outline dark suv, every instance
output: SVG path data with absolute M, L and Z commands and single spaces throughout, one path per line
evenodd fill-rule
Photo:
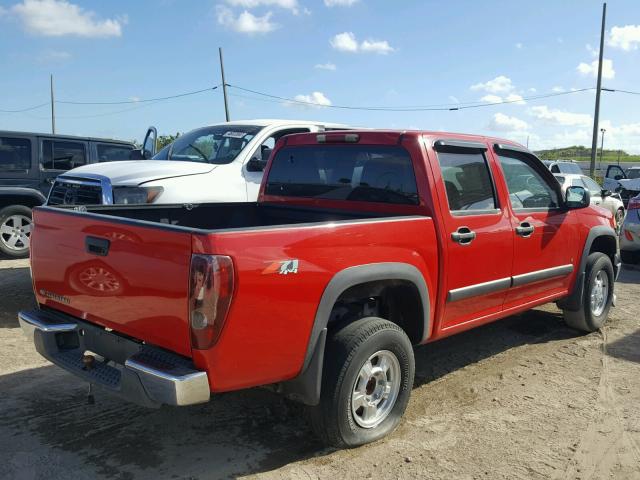
M 20 258 L 28 255 L 31 226 L 31 208 L 44 203 L 54 180 L 59 174 L 76 167 L 90 163 L 132 159 L 132 153 L 136 147 L 133 143 L 116 140 L 20 132 L 0 131 L 0 253 L 13 258 Z

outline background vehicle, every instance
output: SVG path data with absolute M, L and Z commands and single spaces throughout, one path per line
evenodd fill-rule
M 622 261 L 626 263 L 635 264 L 640 263 L 640 195 L 630 199 L 628 206 L 628 212 L 621 229 L 620 238 L 620 246 Z
M 143 405 L 184 405 L 209 401 L 210 394 L 266 384 L 308 405 L 314 429 L 327 444 L 351 448 L 383 437 L 398 425 L 408 402 L 414 379 L 413 345 L 429 342 L 556 300 L 570 327 L 591 332 L 603 326 L 614 298 L 614 281 L 620 266 L 612 215 L 603 209 L 589 207 L 588 192 L 582 187 L 568 187 L 564 199 L 558 182 L 533 154 L 510 141 L 437 132 L 355 131 L 292 135 L 280 138 L 266 172 L 258 202 L 196 205 L 95 206 L 77 211 L 72 207 L 36 209 L 31 263 L 35 295 L 42 309 L 20 313 L 20 322 L 42 355 L 81 378 Z M 103 361 L 82 357 L 87 350 L 109 360 Z
M 626 206 L 630 199 L 640 193 L 640 167 L 629 167 L 626 171 L 618 165 L 608 165 L 603 185 L 607 189 L 611 191 L 619 192 L 623 201 Z
M 347 128 L 342 125 L 308 121 L 282 120 L 249 120 L 230 122 L 196 129 L 181 136 L 154 156 L 151 161 L 85 166 L 58 178 L 49 199 L 49 205 L 128 204 L 150 203 L 157 204 L 256 201 L 264 169 L 276 141 L 283 136 L 296 133 L 316 132 Z M 145 140 L 143 149 L 146 153 L 152 150 L 156 138 L 148 134 Z M 77 191 L 79 195 L 69 196 L 68 191 Z
M 0 253 L 12 257 L 22 257 L 28 255 L 31 227 L 31 208 L 45 203 L 54 179 L 63 172 L 87 164 L 129 159 L 135 146 L 130 142 L 106 139 L 5 131 L 0 131 Z
M 625 216 L 625 210 L 624 205 L 619 194 L 602 188 L 599 184 L 586 175 L 566 174 L 553 174 L 561 185 L 564 192 L 568 186 L 582 186 L 588 190 L 590 194 L 590 201 L 591 205 L 600 206 L 610 211 L 614 216 L 617 230 L 621 226 Z
M 555 161 L 542 161 L 552 173 L 583 174 L 582 170 L 578 164 L 572 161 L 566 160 L 559 160 Z

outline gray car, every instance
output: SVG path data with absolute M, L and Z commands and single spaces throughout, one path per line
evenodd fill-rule
M 620 238 L 620 246 L 622 261 L 625 263 L 640 263 L 640 195 L 630 198 L 628 205 L 627 214 L 621 229 Z

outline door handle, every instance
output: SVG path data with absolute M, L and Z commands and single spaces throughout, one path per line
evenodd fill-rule
M 527 238 L 531 236 L 535 229 L 535 227 L 528 222 L 523 222 L 518 226 L 516 228 L 516 234 L 522 237 Z
M 451 236 L 452 240 L 462 245 L 467 245 L 471 243 L 476 237 L 476 233 L 467 227 L 463 226 L 457 229 L 457 231 L 452 233 Z
M 110 241 L 107 239 L 89 236 L 85 237 L 85 251 L 90 254 L 98 256 L 107 256 L 109 252 L 110 245 Z

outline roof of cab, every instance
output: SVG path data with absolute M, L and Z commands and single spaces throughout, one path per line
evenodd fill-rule
M 0 130 L 0 136 L 12 136 L 48 138 L 65 139 L 70 139 L 82 141 L 104 142 L 131 145 L 135 145 L 131 141 L 108 138 L 102 138 L 85 136 L 81 136 L 61 134 L 42 133 L 17 131 Z

